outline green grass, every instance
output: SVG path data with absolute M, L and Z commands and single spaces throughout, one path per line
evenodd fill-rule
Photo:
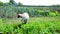
M 15 19 L 17 18 L 10 19 L 0 18 L 0 33 L 7 34 L 60 34 L 60 17 L 33 17 L 31 18 L 30 18 L 26 24 L 22 24 L 23 23 L 19 20 L 21 19 Z M 20 23 L 21 25 L 22 23 L 21 27 L 20 29 Z

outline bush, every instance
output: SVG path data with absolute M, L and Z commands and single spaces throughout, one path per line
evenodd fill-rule
M 35 17 L 36 15 L 36 17 L 45 16 L 59 16 L 59 13 L 57 11 L 53 12 L 49 9 L 48 10 L 46 9 L 41 9 L 41 6 L 40 8 L 36 7 L 25 7 L 17 6 L 10 5 L 6 6 L 0 6 L 0 11 L 1 11 L 0 15 L 4 15 L 4 17 L 6 17 L 10 15 L 10 17 L 14 17 L 17 13 L 21 13 L 28 12 L 31 17 Z M 49 13 L 49 14 L 48 15 L 48 13 Z
M 60 16 L 59 15 L 58 11 L 55 11 L 56 16 Z
M 49 12 L 49 16 L 54 17 L 57 15 L 53 12 Z

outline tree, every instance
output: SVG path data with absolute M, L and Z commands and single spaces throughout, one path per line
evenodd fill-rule
M 9 3 L 10 4 L 14 4 L 14 0 L 10 0 Z
M 18 5 L 19 6 L 23 5 L 23 4 L 19 2 Z
M 3 6 L 3 2 L 0 1 L 0 6 Z
M 51 5 L 54 6 L 59 6 L 60 8 L 60 5 L 58 4 L 56 5 Z

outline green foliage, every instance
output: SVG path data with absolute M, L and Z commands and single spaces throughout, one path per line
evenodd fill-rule
M 0 11 L 1 11 L 0 15 L 4 16 L 3 15 L 6 17 L 8 17 L 10 14 L 10 17 L 15 17 L 17 13 L 21 13 L 28 12 L 30 16 L 30 17 L 34 17 L 47 16 L 59 16 L 59 14 L 57 10 L 59 9 L 59 8 L 55 10 L 56 9 L 53 9 L 57 7 L 52 7 L 49 9 L 47 8 L 46 10 L 46 7 L 42 8 L 43 7 L 29 7 L 17 6 L 10 5 L 8 6 L 3 6 L 5 7 L 1 6 L 0 7 Z
M 3 6 L 4 3 L 0 1 L 0 6 Z
M 10 2 L 10 4 L 14 4 L 14 0 L 10 0 L 9 4 Z
M 55 11 L 56 16 L 60 16 L 59 15 L 58 11 Z
M 21 29 L 18 25 L 20 25 L 19 23 L 21 22 L 18 23 L 18 20 L 17 23 L 15 23 L 17 19 L 15 20 L 16 19 L 12 20 L 14 19 L 8 19 L 9 20 L 4 22 L 4 24 L 2 18 L 0 18 L 0 33 L 7 34 L 60 34 L 60 18 L 58 17 L 42 17 L 36 18 L 37 17 L 33 18 L 30 18 L 28 22 L 28 23 L 22 25 L 21 24 Z M 8 21 L 10 20 L 10 22 Z M 48 20 L 47 21 L 47 19 L 48 19 Z M 55 21 L 55 19 L 56 19 L 56 20 Z M 34 21 L 33 22 L 33 20 L 34 20 Z M 13 22 L 14 22 L 14 23 L 13 24 Z
M 57 5 L 51 5 L 54 6 L 60 7 L 60 5 L 58 3 Z
M 49 16 L 53 16 L 52 17 L 57 15 L 53 12 L 49 12 Z
M 22 4 L 23 3 L 18 3 L 18 6 L 21 6 Z

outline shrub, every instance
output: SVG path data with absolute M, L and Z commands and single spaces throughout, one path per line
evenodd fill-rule
M 55 11 L 56 16 L 60 16 L 59 15 L 58 11 Z
M 53 17 L 57 15 L 53 12 L 49 12 L 49 16 Z

